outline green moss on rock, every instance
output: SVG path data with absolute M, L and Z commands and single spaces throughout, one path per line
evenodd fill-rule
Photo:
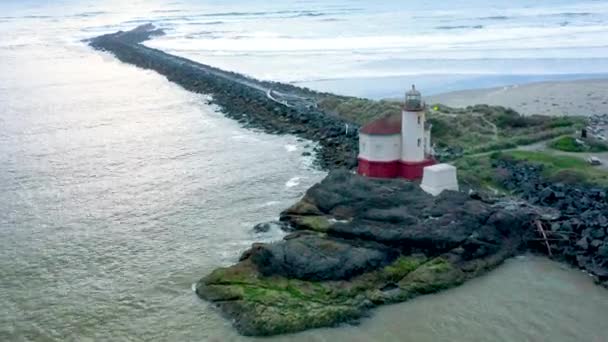
M 313 215 L 324 215 L 314 204 L 310 202 L 305 199 L 299 201 L 286 210 L 285 211 L 285 215 L 296 215 L 300 216 Z
M 325 233 L 332 226 L 332 222 L 330 222 L 330 218 L 326 216 L 291 216 L 291 221 L 298 229 L 303 230 L 308 230 Z
M 217 269 L 197 284 L 197 294 L 203 298 L 219 305 L 228 316 L 236 318 L 235 325 L 239 332 L 245 335 L 271 335 L 299 331 L 311 328 L 329 326 L 355 319 L 363 315 L 362 298 L 358 299 L 347 296 L 341 296 L 336 293 L 337 288 L 332 288 L 332 284 L 324 284 L 280 277 L 262 277 L 248 259 L 232 267 Z M 247 319 L 238 319 L 243 317 Z
M 411 272 L 415 270 L 428 259 L 423 255 L 419 256 L 401 256 L 391 264 L 387 266 L 381 271 L 383 279 L 390 282 L 397 282 Z
M 431 293 L 459 285 L 466 280 L 466 276 L 464 272 L 442 257 L 438 257 L 422 265 L 402 279 L 399 283 L 400 288 L 412 293 L 423 294 Z
M 261 336 L 295 332 L 313 328 L 326 327 L 355 320 L 363 316 L 366 310 L 378 304 L 400 302 L 422 294 L 431 293 L 463 283 L 466 277 L 462 271 L 444 258 L 434 258 L 429 261 L 424 255 L 400 256 L 389 265 L 375 271 L 366 273 L 346 281 L 334 281 L 314 282 L 275 276 L 263 277 L 248 259 L 230 267 L 217 269 L 197 283 L 197 293 L 203 298 L 217 304 L 225 314 L 235 319 L 235 326 L 241 334 Z

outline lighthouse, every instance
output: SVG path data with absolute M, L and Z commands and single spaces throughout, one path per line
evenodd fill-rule
M 430 127 L 426 121 L 426 108 L 420 92 L 416 90 L 414 85 L 405 95 L 405 100 L 400 114 L 390 115 L 371 122 L 362 127 L 359 133 L 358 173 L 365 176 L 380 178 L 404 178 L 413 180 L 422 178 L 424 167 L 437 164 L 432 155 Z

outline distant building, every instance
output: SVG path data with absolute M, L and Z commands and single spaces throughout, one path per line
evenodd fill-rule
M 422 178 L 424 167 L 437 164 L 432 155 L 430 125 L 427 125 L 425 118 L 425 105 L 420 94 L 413 85 L 411 90 L 406 93 L 404 106 L 401 113 L 381 118 L 369 123 L 361 128 L 359 134 L 358 173 L 364 176 L 382 178 L 404 178 L 412 180 Z

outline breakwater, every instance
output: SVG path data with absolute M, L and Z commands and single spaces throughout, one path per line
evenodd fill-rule
M 542 165 L 536 165 L 507 158 L 502 158 L 494 161 L 494 166 L 504 188 L 533 205 L 546 208 L 552 208 L 556 214 L 538 228 L 537 238 L 529 241 L 530 247 L 557 260 L 564 261 L 587 272 L 592 275 L 597 283 L 608 288 L 608 203 L 608 196 L 606 188 L 599 186 L 571 182 L 557 182 L 547 180 L 542 174 L 543 169 Z M 562 177 L 566 181 L 568 177 L 577 177 L 573 172 L 563 172 Z
M 356 157 L 358 138 L 358 126 L 341 118 L 325 113 L 317 108 L 316 101 L 331 95 L 316 92 L 282 83 L 257 80 L 237 73 L 226 71 L 166 53 L 162 51 L 144 46 L 140 43 L 165 32 L 150 25 L 143 25 L 133 30 L 104 35 L 89 40 L 89 44 L 95 49 L 110 52 L 121 61 L 146 69 L 151 69 L 167 77 L 169 81 L 173 82 L 192 92 L 211 95 L 211 103 L 218 106 L 225 115 L 238 121 L 249 128 L 261 129 L 268 133 L 279 134 L 291 134 L 318 143 L 316 158 L 317 163 L 322 169 L 352 168 L 357 164 Z

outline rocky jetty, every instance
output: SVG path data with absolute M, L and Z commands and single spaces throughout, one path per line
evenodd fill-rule
M 543 166 L 528 163 L 507 158 L 499 158 L 494 161 L 494 165 L 505 189 L 510 191 L 534 205 L 544 207 L 553 208 L 557 214 L 554 218 L 545 224 L 544 229 L 548 239 L 537 239 L 536 243 L 531 243 L 530 246 L 542 252 L 567 262 L 586 271 L 595 276 L 596 281 L 608 288 L 608 193 L 606 189 L 592 185 L 586 185 L 570 180 L 567 173 L 562 175 L 563 183 L 548 180 L 543 174 Z
M 538 208 L 515 202 L 493 203 L 458 192 L 445 192 L 437 197 L 430 196 L 413 183 L 400 180 L 378 180 L 366 178 L 344 171 L 334 171 L 325 179 L 308 190 L 303 199 L 282 213 L 281 220 L 297 230 L 280 241 L 267 244 L 255 244 L 243 254 L 236 265 L 216 270 L 198 282 L 195 290 L 199 296 L 214 303 L 231 319 L 239 332 L 246 335 L 273 335 L 355 321 L 366 314 L 369 309 L 382 304 L 404 301 L 414 297 L 452 287 L 491 269 L 526 246 L 526 241 L 536 237 L 531 223 L 539 216 Z
M 91 39 L 89 43 L 93 48 L 111 53 L 123 62 L 135 65 L 141 68 L 154 70 L 173 82 L 192 92 L 211 95 L 211 103 L 217 105 L 223 114 L 238 121 L 247 127 L 261 129 L 272 134 L 292 134 L 319 143 L 316 155 L 319 166 L 325 169 L 344 168 L 352 168 L 356 166 L 356 154 L 358 142 L 358 125 L 325 113 L 316 107 L 317 100 L 330 95 L 318 93 L 286 84 L 261 81 L 236 73 L 226 71 L 147 47 L 140 43 L 154 36 L 162 35 L 163 31 L 151 25 L 143 25 L 131 31 L 109 34 Z

